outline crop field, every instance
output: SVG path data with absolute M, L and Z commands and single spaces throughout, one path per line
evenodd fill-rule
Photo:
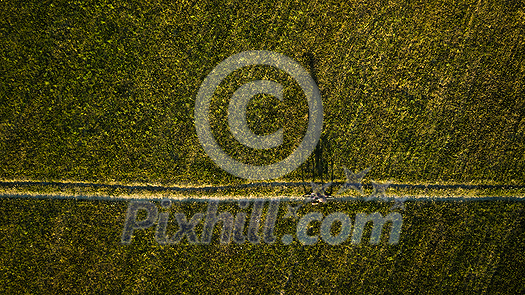
M 0 272 L 0 294 L 182 293 L 303 294 L 525 294 L 525 83 L 525 5 L 518 1 L 474 0 L 446 1 L 282 1 L 105 1 L 0 1 Z M 257 139 L 282 134 L 278 145 L 254 149 L 233 126 L 232 109 L 246 91 L 255 91 L 257 81 L 272 81 L 281 96 L 261 91 L 244 100 L 244 124 Z M 253 63 L 230 70 L 212 91 L 207 109 L 199 100 L 221 67 L 245 53 L 257 51 L 258 57 L 274 53 L 301 69 L 291 71 L 273 64 Z M 306 159 L 288 172 L 270 179 L 239 177 L 217 159 L 233 159 L 254 168 L 288 161 L 298 149 Z M 297 78 L 303 71 L 320 91 L 322 126 L 318 139 L 307 154 L 302 148 L 317 117 L 309 93 L 317 93 Z M 207 118 L 212 141 L 203 140 L 199 121 L 202 116 Z M 210 154 L 210 141 L 222 151 Z

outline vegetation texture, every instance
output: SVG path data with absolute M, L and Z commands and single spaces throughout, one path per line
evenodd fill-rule
M 280 241 L 281 235 L 294 233 L 296 221 L 284 218 L 286 210 L 281 207 L 275 233 L 278 240 L 273 244 L 220 244 L 221 225 L 216 228 L 210 245 L 190 245 L 185 237 L 178 245 L 161 246 L 155 240 L 155 227 L 135 231 L 130 245 L 120 245 L 120 238 L 126 213 L 127 202 L 110 202 L 63 200 L 0 199 L 1 208 L 0 261 L 0 292 L 7 294 L 24 293 L 84 294 L 109 293 L 163 294 L 172 292 L 192 294 L 197 291 L 201 293 L 290 294 L 417 294 L 425 293 L 454 294 L 522 294 L 525 288 L 525 243 L 523 202 L 490 202 L 446 203 L 410 202 L 405 204 L 401 237 L 397 245 L 388 245 L 386 232 L 379 245 L 369 245 L 370 229 L 366 230 L 361 244 L 353 245 L 348 241 L 336 246 L 331 246 L 321 241 L 312 246 L 303 246 L 296 241 L 286 246 Z M 297 215 L 318 211 L 326 215 L 339 210 L 353 218 L 356 213 L 388 212 L 389 206 L 373 202 L 364 203 L 338 202 L 314 208 L 301 207 Z M 174 212 L 185 212 L 189 219 L 195 212 L 206 212 L 206 203 L 178 203 L 167 210 L 173 218 Z M 234 213 L 237 205 L 219 205 L 219 210 Z M 319 224 L 313 223 L 312 234 L 319 234 Z M 169 224 L 167 233 L 172 234 L 178 226 Z M 195 231 L 200 234 L 201 224 Z
M 396 0 L 342 1 L 185 1 L 87 1 L 83 0 L 29 1 L 0 0 L 0 283 L 0 294 L 58 293 L 195 293 L 311 293 L 404 294 L 408 293 L 479 294 L 525 294 L 524 203 L 515 201 L 443 202 L 407 201 L 401 237 L 398 245 L 349 244 L 301 246 L 296 240 L 291 244 L 219 244 L 217 231 L 211 245 L 190 245 L 186 242 L 164 247 L 154 241 L 155 228 L 137 231 L 130 246 L 119 244 L 128 202 L 118 201 L 35 199 L 11 198 L 14 193 L 51 194 L 153 195 L 157 199 L 165 192 L 152 190 L 150 186 L 190 186 L 246 184 L 215 166 L 199 143 L 194 126 L 194 102 L 201 83 L 214 67 L 230 56 L 248 50 L 270 50 L 287 56 L 306 68 L 320 88 L 324 110 L 324 124 L 320 147 L 302 167 L 277 181 L 286 182 L 321 177 L 344 181 L 343 166 L 357 172 L 372 167 L 365 180 L 370 192 L 370 180 L 417 184 L 441 183 L 511 185 L 514 192 L 498 186 L 484 190 L 483 195 L 504 196 L 523 193 L 525 174 L 525 10 L 522 1 L 475 0 L 409 1 Z M 285 158 L 297 147 L 306 130 L 309 109 L 297 82 L 276 68 L 252 66 L 234 72 L 223 81 L 215 93 L 209 115 L 214 136 L 226 152 L 242 162 L 268 165 Z M 243 84 L 258 79 L 274 80 L 284 85 L 284 101 L 263 94 L 252 98 L 247 109 L 248 126 L 260 136 L 284 128 L 284 145 L 258 152 L 239 145 L 227 129 L 228 98 Z M 340 210 L 351 216 L 359 212 L 388 214 L 389 207 L 383 202 L 331 202 L 311 209 L 328 213 Z M 181 209 L 190 215 L 204 210 L 201 202 L 185 203 L 170 209 L 172 214 Z M 58 185 L 63 182 L 124 183 L 128 186 L 87 187 Z M 287 223 L 280 210 L 277 236 L 293 232 L 296 225 Z M 268 195 L 302 194 L 284 187 L 281 191 L 264 188 Z M 12 181 L 39 181 L 18 188 Z M 138 184 L 139 189 L 128 191 L 130 184 Z
M 521 182 L 525 177 L 525 107 L 524 8 L 520 1 L 434 1 L 427 3 L 408 1 L 349 1 L 344 2 L 318 1 L 307 4 L 291 1 L 252 1 L 218 3 L 211 1 L 176 2 L 171 1 L 129 2 L 84 1 L 24 2 L 3 1 L 0 5 L 3 17 L 0 21 L 0 176 L 9 179 L 156 181 L 164 183 L 227 183 L 236 180 L 211 162 L 198 142 L 194 127 L 193 110 L 196 94 L 202 81 L 215 66 L 229 56 L 247 50 L 270 50 L 286 55 L 299 63 L 313 75 L 321 91 L 325 111 L 323 137 L 331 146 L 337 177 L 343 177 L 341 166 L 359 170 L 372 166 L 371 178 L 405 181 L 474 181 Z M 255 67 L 240 70 L 227 79 L 217 91 L 211 114 L 213 131 L 224 149 L 241 160 L 267 163 L 286 157 L 303 137 L 308 107 L 297 87 L 287 75 L 273 68 Z M 264 134 L 285 128 L 285 144 L 281 147 L 247 155 L 226 129 L 227 101 L 233 91 L 248 81 L 262 78 L 274 79 L 285 86 L 285 101 L 263 96 L 254 98 L 248 107 L 248 122 L 255 133 Z M 300 175 L 292 173 L 287 178 L 298 179 Z

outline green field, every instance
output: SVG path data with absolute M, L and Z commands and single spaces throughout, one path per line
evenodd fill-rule
M 322 294 L 326 293 L 353 294 L 392 294 L 421 293 L 458 294 L 522 294 L 525 287 L 523 274 L 525 263 L 523 202 L 483 202 L 453 203 L 407 202 L 400 242 L 396 245 L 388 245 L 384 237 L 380 245 L 369 245 L 365 234 L 364 242 L 354 246 L 348 242 L 335 246 L 320 242 L 312 246 L 301 246 L 297 241 L 286 247 L 279 240 L 273 244 L 235 244 L 221 245 L 218 240 L 220 232 L 216 229 L 210 245 L 189 245 L 185 238 L 179 245 L 161 246 L 154 240 L 155 228 L 136 231 L 130 245 L 121 245 L 120 240 L 127 204 L 123 202 L 112 202 L 65 200 L 24 200 L 1 199 L 1 282 L 0 291 L 5 294 L 48 293 L 134 293 L 138 294 L 189 293 L 194 290 L 204 293 L 242 293 L 275 294 L 283 290 L 288 294 Z M 388 212 L 388 206 L 376 203 L 332 203 L 316 210 L 327 213 L 340 210 L 352 216 L 356 212 Z M 178 204 L 171 211 L 191 213 L 205 209 L 204 203 Z M 281 211 L 276 236 L 293 231 L 294 223 L 284 219 Z
M 217 167 L 206 155 L 197 140 L 193 123 L 193 107 L 198 88 L 207 74 L 220 62 L 231 55 L 247 50 L 268 50 L 281 53 L 297 61 L 315 77 L 323 98 L 324 122 L 323 136 L 332 147 L 331 155 L 342 178 L 341 165 L 357 171 L 373 165 L 370 178 L 406 181 L 470 181 L 521 182 L 525 178 L 524 113 L 524 10 L 517 2 L 447 1 L 432 4 L 377 1 L 342 3 L 319 2 L 308 5 L 286 1 L 281 4 L 234 2 L 218 5 L 208 2 L 183 3 L 153 1 L 148 4 L 66 1 L 49 4 L 28 1 L 21 3 L 2 3 L 0 83 L 0 176 L 9 179 L 156 181 L 167 183 L 228 183 L 236 179 Z M 281 125 L 285 130 L 285 146 L 267 151 L 254 160 L 263 162 L 287 156 L 304 129 L 305 103 L 297 93 L 279 105 L 275 99 L 255 98 L 248 108 L 248 122 L 260 122 L 253 127 L 257 133 L 273 132 Z M 218 141 L 230 152 L 246 151 L 225 132 L 225 103 L 229 95 L 219 95 L 212 109 L 212 124 Z M 285 76 L 278 70 L 263 68 L 242 70 L 217 92 L 227 94 L 250 79 Z M 294 94 L 296 89 L 289 80 L 280 81 Z
M 191 293 L 288 293 L 394 294 L 415 293 L 523 294 L 525 287 L 524 270 L 525 122 L 525 5 L 517 1 L 476 0 L 448 1 L 316 1 L 307 4 L 296 1 L 228 1 L 219 4 L 212 1 L 1 1 L 0 6 L 0 294 L 79 293 Z M 306 163 L 289 174 L 261 185 L 226 173 L 211 160 L 199 143 L 194 124 L 195 100 L 202 81 L 222 60 L 249 49 L 278 52 L 296 61 L 311 74 L 321 92 L 325 118 L 319 146 Z M 292 244 L 219 244 L 217 228 L 211 245 L 189 245 L 186 240 L 177 245 L 161 246 L 154 240 L 155 227 L 136 232 L 130 245 L 119 244 L 130 199 L 185 199 L 168 211 L 203 212 L 206 198 L 278 197 L 292 199 L 309 192 L 308 182 L 338 182 L 333 193 L 345 180 L 344 167 L 357 172 L 371 167 L 363 182 L 363 194 L 347 191 L 348 200 L 301 208 L 300 217 L 310 212 L 344 212 L 353 218 L 358 212 L 387 214 L 393 203 L 364 201 L 363 196 L 373 194 L 372 181 L 393 183 L 386 193 L 391 197 L 410 196 L 404 207 L 401 240 L 391 246 L 384 237 L 380 244 L 302 245 L 295 240 Z M 245 163 L 261 165 L 281 161 L 297 148 L 306 131 L 309 109 L 299 85 L 282 70 L 265 66 L 249 66 L 236 71 L 222 82 L 211 100 L 210 119 L 214 137 L 228 155 Z M 253 150 L 238 143 L 228 129 L 228 102 L 234 91 L 247 82 L 262 79 L 277 81 L 284 86 L 284 101 L 268 95 L 256 95 L 247 106 L 247 124 L 257 135 L 267 135 L 284 128 L 284 145 L 266 150 Z M 277 222 L 276 236 L 292 232 L 297 224 L 284 218 L 286 205 L 282 201 Z

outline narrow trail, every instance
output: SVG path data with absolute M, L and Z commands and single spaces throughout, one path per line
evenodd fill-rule
M 177 193 L 181 195 L 168 198 L 191 202 L 200 201 L 206 201 L 210 199 L 219 199 L 223 201 L 238 201 L 243 196 L 227 196 L 223 197 L 211 196 L 193 196 L 192 193 L 219 193 L 223 191 L 227 191 L 260 188 L 289 188 L 310 187 L 310 182 L 261 182 L 244 184 L 215 186 L 211 185 L 195 186 L 165 186 L 149 184 L 115 184 L 84 182 L 13 181 L 0 181 L 0 189 L 5 190 L 0 192 L 0 198 L 70 199 L 87 200 L 110 200 L 114 201 L 135 200 L 160 200 L 167 197 L 162 195 L 143 195 L 148 192 L 163 193 Z M 427 193 L 417 194 L 409 193 L 393 194 L 385 194 L 384 197 L 389 198 L 404 197 L 408 201 L 467 201 L 508 200 L 525 201 L 525 193 L 521 191 L 525 189 L 525 185 L 499 184 L 413 184 L 393 183 L 388 185 L 388 189 L 417 190 L 425 192 L 431 190 L 432 194 Z M 80 191 L 83 189 L 91 189 L 95 190 L 108 189 L 120 190 L 127 192 L 114 195 L 76 193 L 68 193 L 63 190 L 76 190 Z M 521 190 L 517 194 L 472 196 L 467 193 L 480 190 Z M 361 196 L 341 196 L 335 195 L 328 198 L 332 201 L 356 201 L 366 199 Z M 263 197 L 263 199 L 278 198 L 284 201 L 302 200 L 304 197 L 284 195 Z M 20 190 L 33 187 L 43 188 L 46 192 L 31 192 Z M 369 189 L 373 188 L 373 184 L 363 183 L 362 188 Z M 331 186 L 336 186 L 346 184 L 343 182 L 333 182 Z M 456 194 L 450 192 L 450 190 L 462 190 L 462 193 Z M 252 199 L 261 199 L 261 197 L 253 197 Z

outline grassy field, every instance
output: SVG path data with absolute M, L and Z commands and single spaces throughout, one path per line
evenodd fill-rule
M 463 0 L 459 1 L 315 1 L 307 4 L 296 1 L 229 1 L 219 4 L 212 1 L 93 1 L 73 0 L 65 1 L 0 1 L 0 255 L 0 293 L 183 293 L 294 293 L 389 294 L 420 293 L 523 294 L 525 287 L 523 196 L 525 191 L 525 7 L 518 1 Z M 390 246 L 384 237 L 379 245 L 344 243 L 334 247 L 322 242 L 309 247 L 294 243 L 220 245 L 217 230 L 211 245 L 189 245 L 186 240 L 177 245 L 161 246 L 154 240 L 155 227 L 137 231 L 130 245 L 119 244 L 130 199 L 262 197 L 299 198 L 305 191 L 301 185 L 257 185 L 224 172 L 205 153 L 198 140 L 194 125 L 194 103 L 201 83 L 214 67 L 230 56 L 248 50 L 269 50 L 291 57 L 310 73 L 320 89 L 325 113 L 320 147 L 298 170 L 273 181 L 281 183 L 345 181 L 344 166 L 355 172 L 371 167 L 363 181 L 365 196 L 373 193 L 372 181 L 393 183 L 386 193 L 392 196 L 407 196 L 400 243 Z M 278 69 L 252 65 L 236 71 L 221 83 L 212 99 L 210 118 L 214 137 L 229 155 L 248 164 L 268 164 L 284 159 L 299 145 L 308 124 L 308 106 L 297 82 Z M 229 132 L 227 114 L 229 98 L 242 84 L 259 79 L 276 80 L 284 86 L 284 101 L 263 94 L 252 98 L 247 109 L 248 126 L 257 134 L 266 135 L 284 128 L 284 143 L 280 147 L 259 151 L 241 146 Z M 356 199 L 330 202 L 321 206 L 304 206 L 298 214 L 344 212 L 353 218 L 358 212 L 387 214 L 393 203 L 363 201 L 355 191 L 344 194 Z M 276 236 L 293 232 L 297 223 L 284 217 L 286 207 L 283 200 L 277 221 Z M 168 212 L 203 212 L 206 202 L 199 200 L 177 203 Z M 192 190 L 190 188 L 225 187 L 219 190 Z M 220 205 L 234 212 L 234 204 Z
M 27 2 L 10 5 L 2 3 L 0 83 L 0 176 L 9 179 L 156 181 L 167 183 L 230 183 L 236 179 L 215 165 L 205 154 L 196 137 L 193 120 L 194 100 L 204 77 L 220 62 L 231 55 L 247 50 L 268 50 L 281 53 L 297 61 L 315 77 L 323 98 L 324 114 L 323 138 L 331 144 L 331 154 L 339 177 L 343 177 L 341 166 L 358 171 L 373 165 L 370 178 L 404 181 L 472 181 L 521 182 L 524 178 L 524 54 L 523 7 L 514 2 L 489 1 L 437 2 L 431 4 L 376 1 L 341 3 L 320 1 L 307 5 L 296 2 L 230 2 L 220 5 L 209 2 L 181 3 L 153 1 L 149 3 L 64 1 L 46 5 L 40 2 Z M 289 78 L 274 68 L 244 68 L 227 79 L 213 101 L 211 117 L 214 134 L 228 153 L 249 152 L 233 140 L 226 128 L 226 102 L 232 91 L 250 79 L 273 78 L 282 83 L 290 94 L 283 103 L 268 97 L 256 97 L 248 107 L 248 120 L 256 132 L 263 134 L 285 128 L 284 146 L 247 156 L 250 160 L 262 163 L 287 156 L 302 136 L 306 104 Z M 298 179 L 297 171 L 287 178 Z
M 352 246 L 348 241 L 336 247 L 320 242 L 312 246 L 302 246 L 296 241 L 287 247 L 278 240 L 273 244 L 235 244 L 221 245 L 218 240 L 219 227 L 215 231 L 212 243 L 208 245 L 190 245 L 184 238 L 180 244 L 161 247 L 154 239 L 154 228 L 136 231 L 130 245 L 120 245 L 120 239 L 127 203 L 106 201 L 1 199 L 1 279 L 0 289 L 2 293 L 114 293 L 159 294 L 171 292 L 190 293 L 192 289 L 204 293 L 243 293 L 274 294 L 282 291 L 294 294 L 354 293 L 381 294 L 429 293 L 450 294 L 522 294 L 525 284 L 522 274 L 525 269 L 523 202 L 449 202 L 443 203 L 421 202 L 407 202 L 399 245 L 387 245 L 385 236 L 379 245 L 370 245 L 366 242 Z M 351 216 L 358 212 L 388 212 L 388 206 L 376 202 L 362 203 L 334 203 L 315 209 L 324 213 L 342 211 Z M 189 213 L 205 210 L 205 203 L 181 203 L 172 207 L 172 211 Z M 294 223 L 282 218 L 285 212 L 280 212 L 276 230 L 277 237 L 294 230 Z M 312 211 L 306 208 L 300 213 Z

